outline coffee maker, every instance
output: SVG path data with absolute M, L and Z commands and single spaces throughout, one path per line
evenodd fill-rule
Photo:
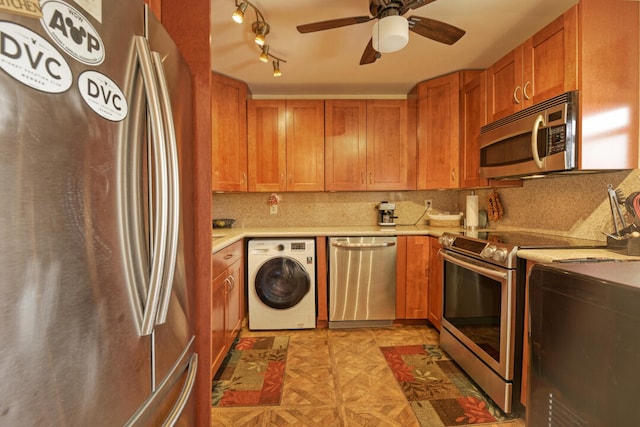
M 396 225 L 394 220 L 397 218 L 394 214 L 396 208 L 395 203 L 390 203 L 386 201 L 382 201 L 377 205 L 378 215 L 378 225 L 385 226 L 394 226 Z

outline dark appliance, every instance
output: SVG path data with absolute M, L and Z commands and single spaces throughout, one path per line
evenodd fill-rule
M 573 170 L 577 167 L 578 91 L 573 91 L 561 95 L 508 116 L 482 127 L 480 137 L 480 175 L 485 178 L 510 178 Z
M 440 345 L 496 403 L 506 413 L 521 412 L 520 398 L 526 261 L 517 257 L 517 250 L 524 248 L 594 247 L 605 246 L 603 242 L 532 233 L 491 231 L 479 232 L 470 231 L 465 234 L 444 233 L 439 240 L 443 247 L 443 315 L 441 322 Z
M 638 424 L 637 410 L 640 393 L 640 371 L 638 367 L 640 354 L 640 262 L 600 262 L 590 263 L 534 266 L 530 278 L 530 369 L 526 426 L 530 427 L 549 426 L 577 427 L 582 426 L 629 426 Z

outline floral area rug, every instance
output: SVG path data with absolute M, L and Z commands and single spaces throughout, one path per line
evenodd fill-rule
M 504 421 L 508 418 L 466 375 L 437 345 L 412 345 L 406 346 L 380 347 L 388 364 L 422 426 L 449 426 L 479 424 Z
M 212 406 L 244 406 L 277 405 L 281 402 L 289 337 L 248 337 L 238 339 L 222 364 L 212 382 Z

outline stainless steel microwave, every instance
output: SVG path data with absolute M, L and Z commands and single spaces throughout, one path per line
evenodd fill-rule
M 571 91 L 525 109 L 482 127 L 480 135 L 480 175 L 484 178 L 515 178 L 564 171 L 570 171 L 577 168 L 578 91 Z

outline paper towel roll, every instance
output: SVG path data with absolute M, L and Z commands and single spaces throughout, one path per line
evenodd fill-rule
M 476 229 L 478 226 L 478 221 L 479 216 L 478 211 L 478 196 L 473 191 L 470 195 L 466 197 L 466 222 L 467 228 L 472 229 Z

